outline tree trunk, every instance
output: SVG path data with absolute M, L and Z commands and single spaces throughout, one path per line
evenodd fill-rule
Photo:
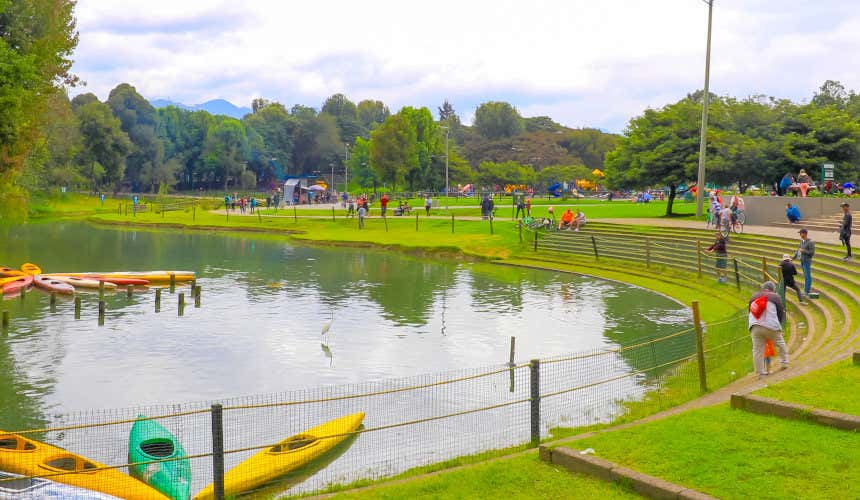
M 669 184 L 670 191 L 666 211 L 666 216 L 672 216 L 673 203 L 676 196 L 676 191 L 677 187 L 673 184 Z

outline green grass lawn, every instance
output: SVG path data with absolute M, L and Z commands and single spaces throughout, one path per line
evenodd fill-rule
M 860 435 L 802 422 L 752 414 L 732 409 L 724 405 L 686 412 L 676 416 L 626 429 L 608 432 L 574 442 L 572 446 L 578 449 L 593 448 L 598 456 L 652 475 L 723 498 L 860 498 L 860 469 L 857 465 Z
M 855 366 L 850 358 L 840 362 L 795 378 L 790 379 L 767 387 L 755 393 L 760 396 L 778 399 L 788 402 L 804 404 L 818 408 L 831 410 L 860 416 L 860 366 Z
M 622 487 L 584 476 L 572 474 L 561 468 L 540 462 L 535 452 L 510 458 L 492 461 L 456 470 L 440 473 L 430 477 L 392 484 L 383 483 L 376 487 L 362 491 L 337 494 L 332 498 L 341 499 L 390 499 L 413 498 L 455 499 L 490 498 L 526 498 L 543 499 L 576 498 L 589 499 L 593 498 L 612 499 L 642 498 Z

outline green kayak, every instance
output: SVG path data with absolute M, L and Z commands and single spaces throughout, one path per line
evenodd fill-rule
M 129 463 L 149 462 L 155 460 L 177 459 L 168 461 L 155 463 L 146 463 L 129 467 L 132 476 L 150 485 L 165 495 L 175 500 L 186 500 L 190 498 L 191 475 L 190 464 L 188 458 L 180 458 L 187 456 L 181 444 L 174 435 L 154 420 L 146 419 L 145 415 L 139 415 L 130 432 L 129 443 Z

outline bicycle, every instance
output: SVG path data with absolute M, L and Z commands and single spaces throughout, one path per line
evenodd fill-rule
M 736 211 L 732 216 L 732 224 L 731 229 L 734 233 L 738 234 L 742 234 L 744 229 L 745 219 L 745 215 L 744 211 Z

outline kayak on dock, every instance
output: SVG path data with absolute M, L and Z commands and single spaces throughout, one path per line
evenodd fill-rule
M 68 284 L 78 288 L 99 289 L 102 285 L 101 280 L 95 279 L 71 276 L 64 276 L 52 275 L 48 278 L 54 279 L 53 280 Z M 117 289 L 117 284 L 113 283 L 105 282 L 103 287 L 107 290 Z
M 20 270 L 27 274 L 32 275 L 37 275 L 42 274 L 41 268 L 31 263 L 23 263 Z
M 103 493 L 130 500 L 162 500 L 167 498 L 150 486 L 115 469 L 107 468 L 102 464 L 69 452 L 61 448 L 26 438 L 21 435 L 0 431 L 0 470 L 27 476 L 37 476 L 50 475 L 51 480 L 62 483 Z
M 188 500 L 190 496 L 191 474 L 190 461 L 185 458 L 186 454 L 180 442 L 165 428 L 159 423 L 154 420 L 148 419 L 143 415 L 139 415 L 130 432 L 129 441 L 129 452 L 128 459 L 130 464 L 140 464 L 129 466 L 130 474 L 134 477 L 148 484 L 173 500 Z M 169 460 L 164 462 L 142 463 L 154 460 Z
M 75 290 L 74 286 L 68 284 L 57 280 L 51 277 L 42 275 L 37 275 L 32 277 L 33 279 L 33 283 L 38 287 L 50 292 L 53 292 L 61 294 L 74 294 Z
M 287 438 L 253 455 L 227 472 L 224 477 L 224 496 L 234 496 L 259 487 L 287 473 L 305 465 L 327 452 L 343 441 L 360 426 L 365 415 L 363 411 L 332 420 L 312 428 L 304 432 Z M 210 484 L 195 496 L 194 500 L 202 500 L 214 498 L 214 485 Z
M 0 286 L 3 294 L 12 294 L 20 292 L 22 288 L 25 289 L 33 284 L 33 276 L 29 275 L 20 276 L 5 278 L 0 278 Z

